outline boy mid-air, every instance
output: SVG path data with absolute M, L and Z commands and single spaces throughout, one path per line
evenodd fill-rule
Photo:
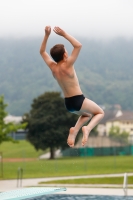
M 51 27 L 46 25 L 45 30 L 45 35 L 40 49 L 40 53 L 46 64 L 47 64 L 51 71 L 54 77 L 57 81 L 63 92 L 64 96 L 65 105 L 68 111 L 76 114 L 80 116 L 74 127 L 70 128 L 69 134 L 67 142 L 70 147 L 74 146 L 76 136 L 82 126 L 82 129 L 83 134 L 82 143 L 83 147 L 86 143 L 90 132 L 99 122 L 102 118 L 103 118 L 104 114 L 103 110 L 95 103 L 89 99 L 85 98 L 81 90 L 76 73 L 74 67 L 74 63 L 76 60 L 82 46 L 80 42 L 60 28 L 58 27 L 54 27 L 53 31 L 58 35 L 62 36 L 66 39 L 72 44 L 73 48 L 73 50 L 70 56 L 68 54 L 63 44 L 58 44 L 51 48 L 50 52 L 51 56 L 50 57 L 46 51 L 46 47 L 47 41 L 51 32 Z M 87 124 L 89 125 L 84 126 L 85 122 L 86 124 L 91 118 L 91 121 Z M 53 60 L 52 61 L 51 57 L 53 58 Z

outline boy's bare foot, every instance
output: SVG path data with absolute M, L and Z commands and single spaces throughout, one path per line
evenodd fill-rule
M 77 133 L 73 131 L 75 131 L 74 127 L 71 127 L 69 133 L 68 139 L 67 140 L 67 144 L 71 147 L 73 147 L 75 142 L 75 140 Z
M 87 126 L 83 126 L 82 129 L 83 135 L 82 142 L 82 146 L 84 146 L 87 142 L 90 131 L 89 131 Z

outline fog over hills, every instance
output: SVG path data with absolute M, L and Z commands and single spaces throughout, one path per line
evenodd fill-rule
M 105 105 L 120 104 L 123 109 L 133 110 L 133 40 L 127 40 L 123 38 L 118 38 L 107 41 L 101 41 L 84 38 L 78 38 L 81 42 L 83 46 L 80 54 L 75 64 L 75 68 L 78 75 L 80 84 L 84 94 L 89 98 L 101 105 Z M 8 104 L 8 112 L 13 115 L 22 115 L 30 110 L 30 106 L 33 99 L 46 91 L 60 91 L 60 89 L 54 78 L 53 78 L 49 69 L 43 61 L 39 53 L 39 50 L 42 38 L 36 38 L 10 39 L 0 39 L 0 96 L 2 93 L 5 97 L 5 100 Z M 48 51 L 55 44 L 60 43 L 64 43 L 70 55 L 72 48 L 70 44 L 61 37 L 51 37 L 50 41 L 48 41 Z

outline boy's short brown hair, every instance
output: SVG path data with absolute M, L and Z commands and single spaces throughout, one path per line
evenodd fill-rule
M 63 60 L 63 56 L 65 52 L 65 49 L 63 44 L 58 44 L 54 46 L 50 49 L 50 54 L 52 58 L 53 58 L 55 62 L 59 62 L 59 61 Z

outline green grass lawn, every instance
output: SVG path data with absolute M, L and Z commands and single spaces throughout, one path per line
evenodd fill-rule
M 23 159 L 22 162 L 6 162 L 3 164 L 4 174 L 4 179 L 12 179 L 17 177 L 17 171 L 18 167 L 22 167 L 24 172 L 23 178 L 30 178 L 45 177 L 66 176 L 82 175 L 97 174 L 103 174 L 118 173 L 133 172 L 133 156 L 120 156 L 112 157 L 114 156 L 109 156 L 107 157 L 85 157 L 79 158 L 75 157 L 69 158 L 65 158 L 53 160 L 40 160 L 32 161 L 28 162 Z
M 123 177 L 107 177 L 103 178 L 88 178 L 84 179 L 86 178 L 79 179 L 63 180 L 51 181 L 45 182 L 41 182 L 38 184 L 123 184 Z M 128 179 L 128 184 L 133 184 L 133 176 L 129 176 Z
M 33 145 L 31 145 L 28 141 L 24 140 L 22 140 L 17 143 L 8 142 L 4 142 L 1 144 L 0 145 L 0 152 L 4 153 L 3 154 L 3 158 L 36 158 L 43 153 L 41 152 L 43 151 L 36 151 Z

